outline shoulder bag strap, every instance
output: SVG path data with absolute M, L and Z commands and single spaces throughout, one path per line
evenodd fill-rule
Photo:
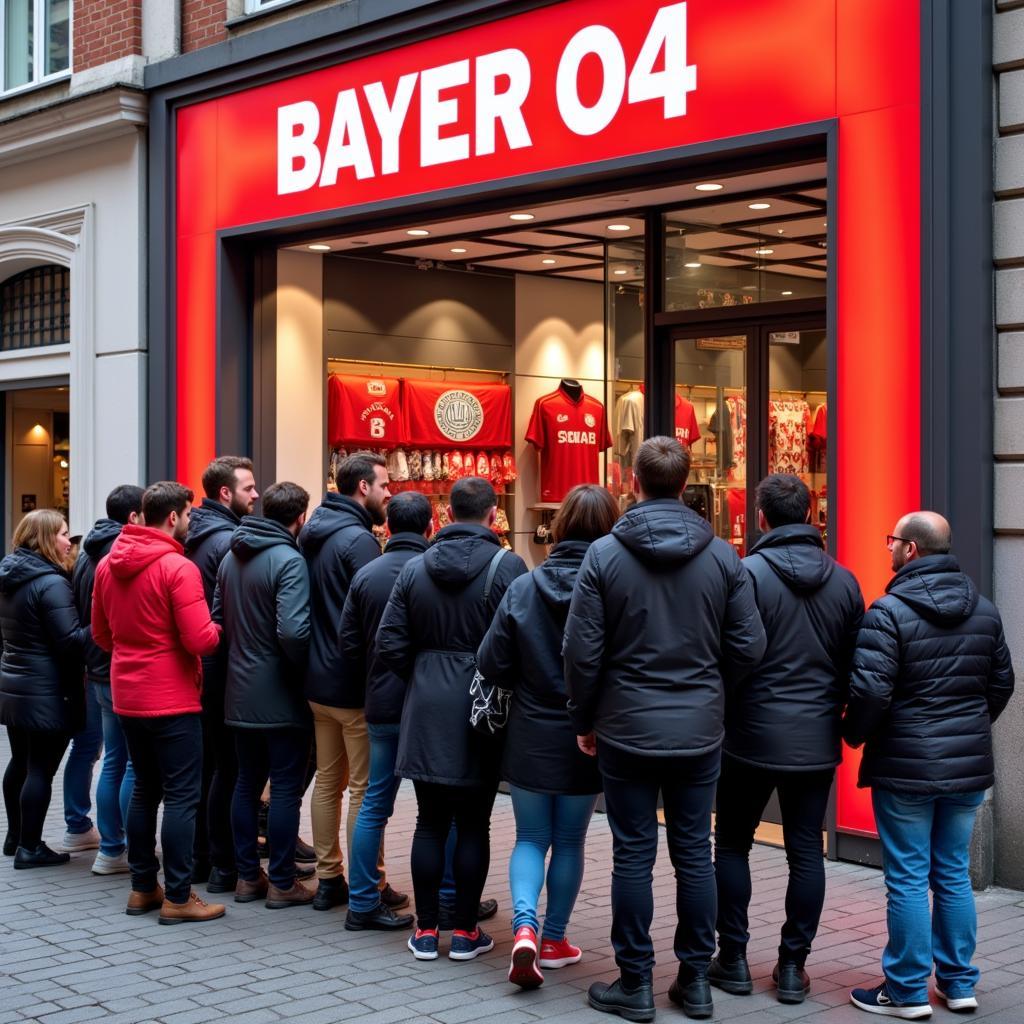
M 495 577 L 501 560 L 506 552 L 505 548 L 499 547 L 489 564 L 485 580 L 482 598 L 484 604 L 487 604 Z

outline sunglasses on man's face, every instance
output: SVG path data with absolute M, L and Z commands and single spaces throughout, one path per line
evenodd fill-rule
M 891 549 L 895 541 L 900 541 L 909 544 L 914 542 L 906 538 L 894 535 L 886 535 L 886 546 Z

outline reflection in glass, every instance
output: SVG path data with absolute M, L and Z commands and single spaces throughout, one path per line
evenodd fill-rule
M 6 0 L 4 7 L 4 77 L 3 89 L 8 90 L 28 84 L 33 80 L 33 53 L 34 41 L 33 0 Z
M 68 69 L 70 65 L 70 8 L 71 0 L 45 0 L 46 24 L 46 62 L 45 75 L 55 74 Z

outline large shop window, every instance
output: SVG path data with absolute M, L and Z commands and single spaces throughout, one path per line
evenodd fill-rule
M 0 286 L 0 352 L 70 343 L 70 271 L 66 268 L 53 264 L 27 270 L 11 277 Z
M 0 78 L 4 92 L 18 89 L 64 75 L 70 71 L 71 44 L 70 40 L 72 0 L 0 0 L 0 9 L 2 13 L 3 45 L 0 49 Z

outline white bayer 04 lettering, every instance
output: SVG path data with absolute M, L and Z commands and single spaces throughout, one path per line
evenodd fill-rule
M 532 73 L 529 56 L 517 47 L 404 74 L 389 90 L 382 81 L 338 91 L 325 143 L 321 144 L 321 109 L 310 99 L 277 108 L 277 193 L 283 195 L 336 185 L 343 171 L 350 171 L 358 181 L 400 172 L 402 134 L 418 91 L 419 119 L 419 167 L 428 167 L 496 153 L 499 122 L 510 150 L 530 148 L 534 142 L 523 109 L 531 91 Z M 615 31 L 604 25 L 588 25 L 574 34 L 562 51 L 557 68 L 554 102 L 559 119 L 577 136 L 594 136 L 608 127 L 623 105 L 661 100 L 666 120 L 686 115 L 688 94 L 697 88 L 697 67 L 687 64 L 687 2 L 679 2 L 658 8 L 629 74 L 625 51 Z M 601 93 L 590 106 L 579 96 L 579 73 L 582 62 L 593 55 L 602 67 Z M 472 132 L 445 133 L 460 121 L 460 105 L 471 86 L 475 113 Z M 374 130 L 380 143 L 371 149 L 368 126 Z

